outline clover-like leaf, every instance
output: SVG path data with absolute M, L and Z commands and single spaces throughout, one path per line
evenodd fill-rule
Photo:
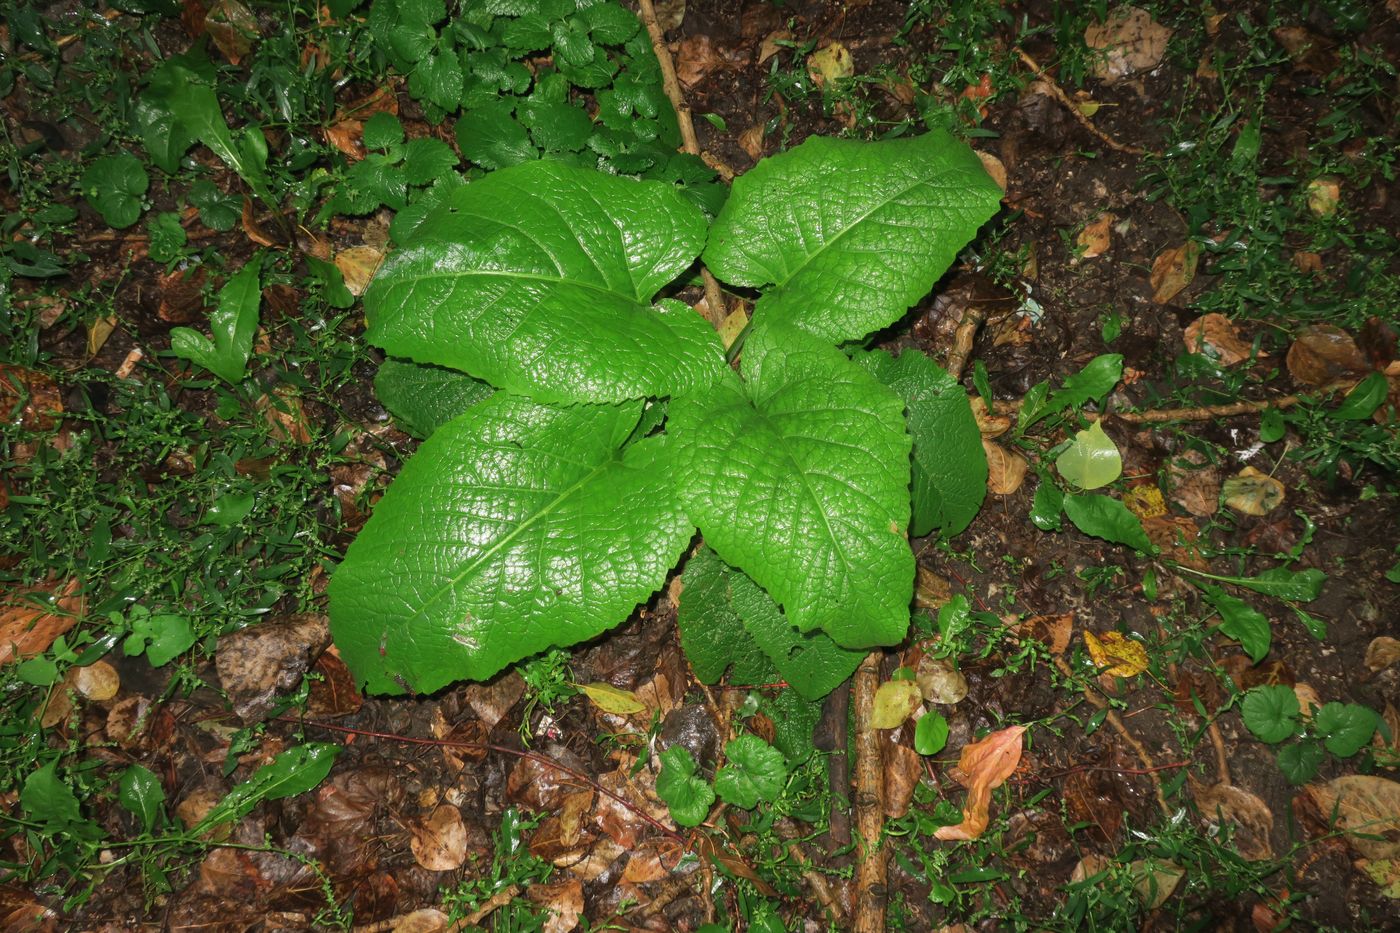
M 618 624 L 660 585 L 694 532 L 672 489 L 673 459 L 667 437 L 648 438 L 625 446 L 638 421 L 642 405 L 549 408 L 499 392 L 436 431 L 402 469 L 333 576 L 329 591 L 332 634 L 356 680 L 376 693 L 430 692 L 459 679 L 483 680 L 515 661 L 549 647 L 574 644 Z
M 802 632 L 824 629 L 839 645 L 851 649 L 898 643 L 907 629 L 915 563 L 904 533 L 909 520 L 909 437 L 904 429 L 902 401 L 837 350 L 789 326 L 773 325 L 754 329 L 746 342 L 743 359 L 744 386 L 731 373 L 709 390 L 674 400 L 669 422 L 682 449 L 677 479 L 686 508 L 716 552 L 762 585 L 782 606 L 788 619 Z
M 1315 714 L 1313 725 L 1317 733 L 1325 738 L 1326 749 L 1333 755 L 1341 758 L 1352 757 L 1370 742 L 1379 722 L 1377 715 L 1369 708 L 1356 704 L 1330 702 L 1323 705 Z
M 770 802 L 777 799 L 786 782 L 787 770 L 784 755 L 757 736 L 745 734 L 726 743 L 725 752 L 728 763 L 716 772 L 714 787 L 720 798 L 732 805 L 745 809 L 752 809 L 761 800 Z
M 654 309 L 651 297 L 690 265 L 704 240 L 704 217 L 668 185 L 616 177 L 548 162 L 533 162 L 497 172 L 452 192 L 446 205 L 419 224 L 402 249 L 390 256 L 364 297 L 371 341 L 395 355 L 462 370 L 502 388 L 545 402 L 604 402 L 676 394 L 709 384 L 725 369 L 719 340 L 700 316 L 677 302 Z
M 911 535 L 923 536 L 938 528 L 946 537 L 962 532 L 979 510 L 986 494 L 988 469 L 980 433 L 965 392 L 954 379 L 922 353 L 906 349 L 897 359 L 882 351 L 856 354 L 852 359 L 903 398 L 913 447 Z
M 661 753 L 662 768 L 656 779 L 656 794 L 668 805 L 673 819 L 680 826 L 697 826 L 704 820 L 716 798 L 714 790 L 709 783 L 696 774 L 697 766 L 690 753 L 684 746 L 673 745 Z
M 1293 689 L 1282 685 L 1263 685 L 1249 689 L 1242 703 L 1241 710 L 1246 727 L 1261 741 L 1274 745 L 1294 735 L 1298 728 L 1300 705 Z
M 129 153 L 123 152 L 94 160 L 85 170 L 80 183 L 83 196 L 92 207 L 100 213 L 107 224 L 116 229 L 128 227 L 135 223 L 142 211 L 142 199 L 149 185 L 149 177 L 139 159 Z
M 971 149 L 942 130 L 920 136 L 875 143 L 814 137 L 784 154 L 768 158 L 735 180 L 731 196 L 717 218 L 705 254 L 705 263 L 722 279 L 733 284 L 768 289 L 755 308 L 755 318 L 786 321 L 833 342 L 855 340 L 892 323 L 930 290 L 975 231 L 997 211 L 1002 193 Z

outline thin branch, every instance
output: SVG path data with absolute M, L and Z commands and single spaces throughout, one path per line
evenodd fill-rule
M 676 113 L 685 152 L 700 157 L 701 153 L 689 108 L 686 104 L 676 75 L 673 60 L 661 29 L 652 0 L 640 0 L 640 17 L 647 30 L 661 70 L 663 88 Z M 701 272 L 704 283 L 707 318 L 716 329 L 725 319 L 728 311 L 718 282 L 707 268 L 702 267 Z
M 953 345 L 949 351 L 945 368 L 955 381 L 960 380 L 966 367 L 972 351 L 977 331 L 985 319 L 986 313 L 980 306 L 973 304 L 967 307 L 955 333 Z
M 1113 411 L 1113 416 L 1125 422 L 1143 424 L 1182 421 L 1204 421 L 1247 414 L 1259 413 L 1271 409 L 1283 410 L 1315 397 L 1342 390 L 1351 390 L 1359 381 L 1354 379 L 1333 382 L 1319 388 L 1312 393 L 1294 394 L 1271 400 L 1243 401 L 1207 406 L 1192 406 L 1135 412 L 1131 411 Z M 994 414 L 1005 414 L 1018 411 L 1024 403 L 1023 398 L 989 403 L 989 411 Z M 1083 413 L 1086 420 L 1096 421 L 1105 415 L 1098 413 Z
M 1134 155 L 1144 155 L 1148 152 L 1141 147 L 1120 143 L 1095 126 L 1092 122 L 1068 96 L 1055 80 L 1048 75 L 1035 60 L 1018 47 L 1017 52 L 1019 57 L 1036 75 L 1045 85 L 1055 99 L 1089 132 L 1107 146 L 1116 151 Z
M 885 803 L 884 769 L 878 731 L 872 724 L 875 694 L 878 686 L 882 653 L 876 650 L 865 657 L 854 676 L 853 697 L 856 734 L 855 805 L 861 850 L 856 879 L 856 911 L 852 929 L 857 933 L 884 933 L 887 897 L 886 859 L 888 851 L 882 844 Z

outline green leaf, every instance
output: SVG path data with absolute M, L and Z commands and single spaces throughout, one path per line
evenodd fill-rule
M 445 172 L 455 167 L 458 162 L 457 156 L 447 144 L 436 138 L 427 137 L 411 140 L 405 145 L 403 167 L 405 179 L 411 185 L 427 185 Z
M 533 142 L 542 149 L 552 152 L 577 152 L 585 146 L 593 130 L 593 122 L 581 107 L 572 104 L 527 100 L 520 105 L 520 116 L 528 128 Z
M 456 110 L 460 106 L 464 89 L 464 76 L 457 54 L 451 50 L 441 49 L 432 52 L 418 62 L 417 66 L 409 76 L 409 90 L 414 96 L 431 102 L 446 111 Z
M 813 137 L 788 152 L 766 159 L 734 181 L 731 195 L 717 218 L 703 260 L 717 276 L 731 284 L 768 289 L 755 307 L 756 320 L 786 321 L 832 342 L 856 340 L 895 321 L 914 303 L 926 295 L 978 228 L 998 210 L 1002 193 L 970 149 L 942 130 L 919 137 L 872 143 Z
M 760 800 L 772 802 L 781 794 L 787 778 L 787 767 L 783 754 L 757 736 L 746 734 L 727 742 L 725 748 L 727 764 L 719 769 L 715 777 L 714 788 L 721 800 L 743 809 L 753 809 Z
M 571 16 L 569 19 L 557 21 L 551 24 L 553 35 L 553 50 L 561 65 L 572 67 L 583 67 L 592 62 L 598 53 L 593 44 L 584 25 Z
M 538 159 L 538 152 L 531 143 L 526 130 L 512 114 L 510 105 L 503 103 L 491 103 L 472 109 L 456 123 L 455 134 L 464 158 L 489 170 L 501 169 Z
M 83 823 L 78 800 L 70 787 L 56 774 L 57 760 L 51 760 L 46 764 L 30 774 L 25 780 L 19 796 L 20 806 L 31 819 L 43 823 L 50 832 L 59 832 Z
M 950 731 L 950 725 L 944 716 L 937 712 L 929 711 L 920 718 L 915 726 L 914 748 L 921 755 L 935 755 L 945 747 Z
M 139 159 L 129 153 L 122 152 L 114 155 L 101 157 L 92 162 L 83 173 L 80 183 L 81 191 L 88 204 L 100 213 L 107 224 L 118 230 L 134 225 L 142 211 L 142 199 L 149 186 L 149 177 Z
M 744 386 L 729 373 L 713 389 L 673 400 L 669 423 L 682 450 L 676 478 L 687 509 L 716 553 L 760 583 L 783 607 L 789 620 L 801 631 L 825 630 L 843 648 L 861 648 L 899 643 L 907 629 L 915 564 L 904 533 L 909 521 L 908 477 L 911 443 L 903 424 L 903 405 L 893 393 L 831 347 L 791 327 L 773 325 L 751 330 L 743 355 Z
M 399 17 L 404 21 L 429 26 L 435 25 L 445 19 L 447 14 L 444 0 L 398 0 L 396 6 Z
M 1369 708 L 1355 704 L 1328 702 L 1314 713 L 1313 728 L 1318 735 L 1324 738 L 1327 751 L 1339 758 L 1352 757 L 1369 743 L 1380 721 L 1378 716 Z
M 192 647 L 197 638 L 188 619 L 183 616 L 171 614 L 152 615 L 142 607 L 135 607 L 130 616 L 131 634 L 124 642 L 124 653 L 129 657 L 145 654 L 149 663 L 154 667 L 161 667 Z M 134 610 L 140 608 L 140 613 Z
M 123 771 L 118 783 L 118 801 L 125 809 L 136 817 L 143 833 L 149 834 L 155 826 L 166 798 L 159 778 L 150 770 L 139 764 L 131 764 Z
M 1103 354 L 1094 358 L 1079 371 L 1066 379 L 1061 389 L 1051 394 L 1046 406 L 1047 413 L 1067 408 L 1077 409 L 1086 402 L 1092 400 L 1100 402 L 1121 378 L 1123 359 L 1122 354 Z
M 465 371 L 496 386 L 546 402 L 611 401 L 678 394 L 707 385 L 726 369 L 718 337 L 698 314 L 674 301 L 653 309 L 651 296 L 691 265 L 704 237 L 704 216 L 667 185 L 620 178 L 548 162 L 534 162 L 497 172 L 452 192 L 449 205 L 423 221 L 403 247 L 389 257 L 364 296 L 369 340 L 394 355 Z
M 606 0 L 580 11 L 580 18 L 586 24 L 593 41 L 609 45 L 622 45 L 638 33 L 640 24 L 635 14 L 612 0 Z
M 550 647 L 574 644 L 613 627 L 660 586 L 694 532 L 672 489 L 673 455 L 665 437 L 648 438 L 624 447 L 638 421 L 641 405 L 548 408 L 499 392 L 436 431 L 402 469 L 333 576 L 329 591 L 332 634 L 356 679 L 374 693 L 431 692 L 460 679 L 485 680 L 510 663 Z
M 1079 488 L 1087 490 L 1100 488 L 1118 479 L 1122 473 L 1122 459 L 1116 444 L 1108 436 L 1098 420 L 1087 429 L 1077 432 L 1070 445 L 1063 450 L 1056 460 L 1056 467 L 1065 479 Z
M 912 443 L 912 512 L 910 533 L 919 538 L 937 529 L 948 538 L 961 532 L 977 514 L 985 497 L 988 468 L 979 429 L 962 386 L 926 356 L 916 350 L 905 350 L 897 359 L 882 351 L 854 354 L 853 360 L 903 399 Z
M 190 204 L 198 209 L 201 222 L 212 230 L 221 231 L 230 230 L 239 221 L 241 214 L 241 204 L 239 199 L 225 194 L 209 179 L 199 179 L 192 184 L 187 197 Z
M 372 115 L 363 123 L 362 134 L 362 143 L 367 150 L 388 150 L 395 149 L 404 143 L 404 130 L 398 117 L 390 113 L 381 111 Z
M 1214 586 L 1202 585 L 1201 589 L 1208 603 L 1220 614 L 1222 621 L 1219 628 L 1222 633 L 1240 642 L 1255 663 L 1259 662 L 1268 652 L 1271 646 L 1272 631 L 1270 621 L 1247 603 Z
M 1063 512 L 1064 494 L 1046 474 L 1042 473 L 1035 491 L 1029 516 L 1032 523 L 1039 529 L 1045 531 L 1058 532 L 1061 527 L 1061 516 Z
M 1033 386 L 1025 395 L 1018 413 L 1016 431 L 1018 435 L 1023 433 L 1034 424 L 1049 414 L 1052 410 L 1048 407 L 1049 381 L 1043 381 Z
M 1369 419 L 1385 400 L 1389 390 L 1389 383 L 1384 373 L 1372 372 L 1353 388 L 1338 407 L 1329 413 L 1332 418 L 1338 420 L 1358 421 Z
M 229 383 L 237 384 L 245 377 L 247 362 L 251 355 L 253 340 L 257 327 L 261 296 L 260 277 L 263 253 L 257 253 L 220 289 L 217 308 L 210 316 L 210 326 L 214 341 L 189 328 L 178 327 L 171 330 L 171 353 L 204 367 Z
M 507 23 L 501 33 L 501 41 L 508 49 L 518 52 L 531 52 L 545 49 L 552 43 L 552 32 L 548 20 L 542 15 L 536 12 L 529 12 Z
M 260 767 L 245 781 L 237 785 L 207 813 L 191 833 L 198 836 L 211 827 L 244 817 L 263 801 L 280 799 L 307 792 L 322 783 L 343 747 L 330 743 L 307 743 L 281 752 L 269 763 Z
M 1063 500 L 1064 512 L 1081 532 L 1116 543 L 1126 544 L 1144 553 L 1150 554 L 1156 551 L 1143 529 L 1140 520 L 1118 500 L 1104 495 L 1068 495 Z
M 1265 443 L 1272 443 L 1284 438 L 1286 431 L 1286 424 L 1282 412 L 1276 408 L 1268 408 L 1261 413 L 1260 440 Z
M 754 685 L 766 682 L 773 666 L 747 630 L 734 605 L 732 582 L 739 572 L 728 566 L 709 547 L 703 547 L 687 561 L 682 578 L 683 587 L 678 605 L 677 622 L 682 646 L 698 680 L 707 684 L 717 683 L 728 671 L 733 682 L 742 685 Z
M 1276 567 L 1252 577 L 1237 577 L 1198 573 L 1211 579 L 1236 585 L 1263 594 L 1286 600 L 1308 602 L 1318 597 L 1327 578 L 1324 572 L 1316 568 L 1300 571 L 1291 570 L 1284 567 Z
M 1281 748 L 1277 755 L 1277 762 L 1283 774 L 1291 784 L 1298 785 L 1306 783 L 1314 778 L 1323 759 L 1324 753 L 1321 747 L 1312 743 L 1301 743 Z
M 180 222 L 180 215 L 175 212 L 158 212 L 148 220 L 147 226 L 149 239 L 148 254 L 149 258 L 158 263 L 170 263 L 182 256 L 187 240 L 186 233 Z
M 696 774 L 697 766 L 690 753 L 684 746 L 674 745 L 661 752 L 662 768 L 656 779 L 656 792 L 659 798 L 667 804 L 676 825 L 688 827 L 696 826 L 703 822 L 716 798 L 715 793 L 710 784 Z
M 173 175 L 179 171 L 183 156 L 196 141 L 195 135 L 179 124 L 165 104 L 143 93 L 136 101 L 133 110 L 135 127 L 153 163 L 167 173 Z
M 374 381 L 375 392 L 380 401 L 405 431 L 418 438 L 428 437 L 438 428 L 490 396 L 495 390 L 485 383 L 461 372 L 390 357 L 380 365 Z
M 312 281 L 319 283 L 321 290 L 321 296 L 332 308 L 345 309 L 353 306 L 356 298 L 345 285 L 343 275 L 334 262 L 321 260 L 309 255 L 304 255 Z
M 1299 702 L 1292 688 L 1282 685 L 1264 685 L 1252 688 L 1246 693 L 1241 709 L 1245 725 L 1259 740 L 1271 744 L 1277 744 L 1299 732 Z

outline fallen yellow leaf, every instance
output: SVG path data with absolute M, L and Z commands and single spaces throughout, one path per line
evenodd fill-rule
M 595 682 L 590 684 L 577 685 L 579 690 L 585 694 L 593 705 L 605 712 L 623 716 L 639 713 L 647 709 L 646 705 L 631 691 L 621 689 L 605 683 Z
M 1148 658 L 1145 648 L 1139 643 L 1129 639 L 1115 631 L 1110 631 L 1099 637 L 1090 632 L 1084 632 L 1085 644 L 1092 660 L 1106 674 L 1117 677 L 1130 677 L 1138 675 L 1148 668 Z

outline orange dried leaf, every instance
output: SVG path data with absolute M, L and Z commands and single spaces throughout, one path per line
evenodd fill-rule
M 959 760 L 959 769 L 962 773 L 961 781 L 968 789 L 968 796 L 963 809 L 963 822 L 956 826 L 939 828 L 935 837 L 941 840 L 971 840 L 980 837 L 989 824 L 989 810 L 992 791 L 1006 780 L 1019 764 L 1023 746 L 1024 726 L 1014 726 L 991 733 L 981 740 L 965 746 Z
M 1204 353 L 1215 357 L 1222 366 L 1230 366 L 1250 358 L 1252 351 L 1251 344 L 1243 340 L 1232 322 L 1222 314 L 1212 313 L 1196 319 L 1185 329 L 1185 344 L 1189 353 Z M 1260 350 L 1257 356 L 1262 357 L 1269 355 Z
M 1078 257 L 1083 259 L 1094 258 L 1108 251 L 1112 243 L 1112 228 L 1117 219 L 1116 215 L 1109 213 L 1103 213 L 1085 227 L 1080 233 L 1077 239 L 1077 245 L 1080 249 Z
M 1152 302 L 1159 304 L 1167 304 L 1193 281 L 1197 268 L 1200 251 L 1199 245 L 1192 240 L 1180 246 L 1164 250 L 1154 261 L 1150 276 L 1150 283 L 1153 289 Z
M 21 659 L 32 657 L 46 651 L 58 637 L 72 628 L 85 612 L 85 600 L 79 593 L 78 580 L 70 580 L 60 591 L 56 585 L 21 588 L 0 595 L 0 665 L 17 657 Z

